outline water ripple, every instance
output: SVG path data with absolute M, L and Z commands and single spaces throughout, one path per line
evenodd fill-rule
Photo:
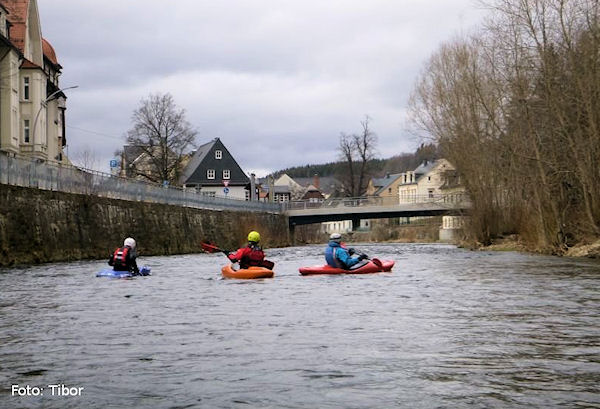
M 64 263 L 0 271 L 0 408 L 111 408 L 134 407 L 171 408 L 526 408 L 600 408 L 600 289 L 600 264 L 596 261 L 534 256 L 511 253 L 470 252 L 447 245 L 417 244 L 356 244 L 369 254 L 397 260 L 393 273 L 355 276 L 299 276 L 297 267 L 322 263 L 322 245 L 267 250 L 268 257 L 277 263 L 274 279 L 243 281 L 221 279 L 220 268 L 226 261 L 222 255 L 194 255 L 145 258 L 140 261 L 153 267 L 153 276 L 126 280 L 108 280 L 93 277 L 103 262 Z M 10 397 L 11 384 L 44 386 L 57 383 L 85 388 L 81 397 Z

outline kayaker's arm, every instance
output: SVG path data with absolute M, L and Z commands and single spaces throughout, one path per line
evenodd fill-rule
M 339 247 L 335 249 L 335 255 L 337 258 L 346 268 L 347 269 L 359 262 L 359 258 L 355 258 L 350 256 L 348 252 L 344 249 L 340 247 Z
M 245 247 L 239 249 L 234 253 L 230 253 L 226 256 L 233 262 L 237 262 L 241 260 L 244 256 L 247 251 L 249 251 L 249 249 Z

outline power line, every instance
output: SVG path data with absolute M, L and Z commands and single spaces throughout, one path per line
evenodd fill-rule
M 67 128 L 73 129 L 88 133 L 106 137 L 114 139 L 117 139 L 121 141 L 125 141 L 122 137 L 118 137 L 113 135 L 110 135 L 95 131 L 85 129 L 77 127 L 71 125 L 67 125 Z

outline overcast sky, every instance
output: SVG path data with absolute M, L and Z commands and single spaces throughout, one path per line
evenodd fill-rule
M 360 132 L 360 122 L 367 114 L 378 137 L 378 156 L 385 158 L 404 152 L 413 152 L 420 142 L 407 132 L 406 113 L 407 99 L 426 60 L 442 43 L 480 23 L 483 13 L 472 0 L 263 0 L 171 0 L 113 0 L 93 1 L 71 0 L 38 0 L 43 35 L 54 47 L 63 70 L 60 87 L 79 85 L 77 89 L 67 91 L 67 130 L 68 152 L 72 159 L 85 149 L 93 151 L 100 170 L 107 171 L 114 151 L 125 144 L 124 134 L 131 126 L 131 113 L 151 93 L 171 93 L 178 107 L 186 109 L 186 118 L 198 132 L 197 143 L 201 144 L 219 136 L 245 171 L 262 176 L 269 171 L 292 166 L 336 161 L 340 133 Z

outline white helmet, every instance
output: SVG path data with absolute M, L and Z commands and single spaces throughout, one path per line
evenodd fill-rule
M 129 237 L 124 240 L 124 246 L 128 246 L 132 248 L 132 249 L 135 248 L 136 244 L 135 240 L 133 238 Z
M 332 233 L 330 236 L 330 240 L 338 242 L 341 240 L 341 234 L 339 233 Z

